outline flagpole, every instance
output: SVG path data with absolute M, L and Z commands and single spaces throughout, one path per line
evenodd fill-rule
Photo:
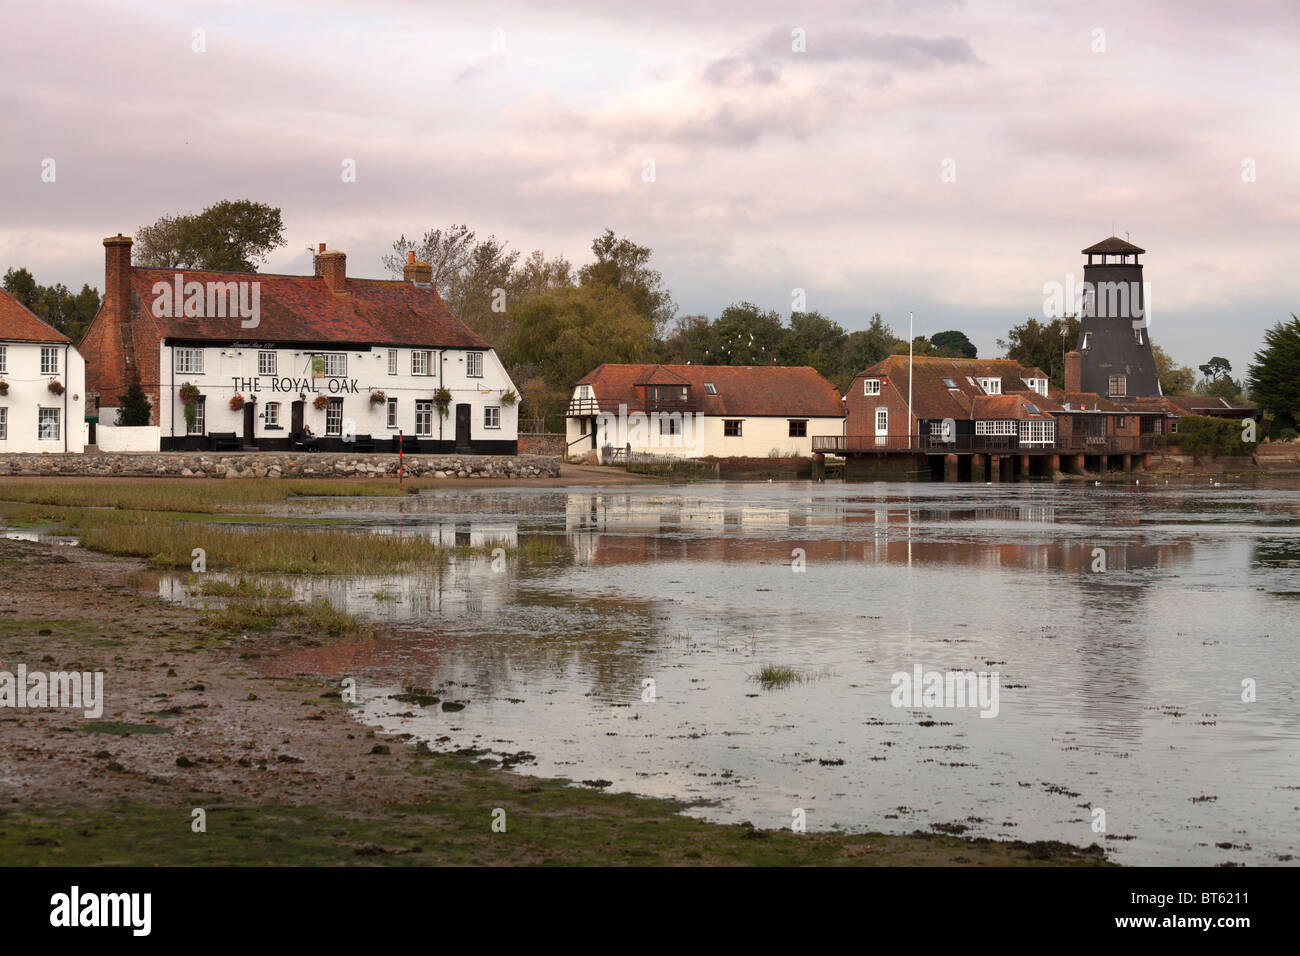
M 908 449 L 912 451 L 912 414 L 911 410 L 912 400 L 913 360 L 913 349 L 914 345 L 913 326 L 913 314 L 909 310 L 909 382 L 908 405 L 908 419 L 907 426 L 909 430 L 908 438 L 909 440 Z

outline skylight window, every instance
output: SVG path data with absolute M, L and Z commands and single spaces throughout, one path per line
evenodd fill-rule
M 706 394 L 711 395 L 716 395 L 717 391 L 714 383 L 706 382 L 705 387 Z
M 957 387 L 953 379 L 949 377 L 943 377 L 942 381 L 945 386 L 950 389 L 956 389 Z
M 1032 414 L 1040 414 L 1040 410 L 1035 404 L 1026 402 L 1023 406 Z

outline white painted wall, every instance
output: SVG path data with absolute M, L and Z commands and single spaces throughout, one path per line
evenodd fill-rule
M 157 452 L 160 448 L 161 427 L 157 426 L 125 426 L 105 425 L 102 420 L 96 427 L 96 445 L 101 452 L 127 453 L 134 452 Z M 105 409 L 101 406 L 100 410 L 104 420 L 112 421 L 116 419 L 115 410 L 105 416 Z
M 471 440 L 517 441 L 519 405 L 510 406 L 500 400 L 505 390 L 517 391 L 494 350 L 482 352 L 482 377 L 468 375 L 468 350 L 431 350 L 431 375 L 412 375 L 412 349 L 397 349 L 397 372 L 390 375 L 387 347 L 373 347 L 361 350 L 318 349 L 322 353 L 346 355 L 346 374 L 336 377 L 312 376 L 311 351 L 249 345 L 203 347 L 203 373 L 177 370 L 177 347 L 165 340 L 160 346 L 161 394 L 159 419 L 162 437 L 185 437 L 184 406 L 176 395 L 183 384 L 193 383 L 205 398 L 206 432 L 232 432 L 242 437 L 244 411 L 230 409 L 229 400 L 237 393 L 256 402 L 256 439 L 284 439 L 290 435 L 292 403 L 305 393 L 304 422 L 318 437 L 326 437 L 326 411 L 312 405 L 317 395 L 342 398 L 344 430 L 350 423 L 354 434 L 369 434 L 379 443 L 402 431 L 408 436 L 416 433 L 416 400 L 431 400 L 438 387 L 447 387 L 452 397 L 446 418 L 441 418 L 433 408 L 431 433 L 419 437 L 450 441 L 455 438 L 455 405 L 465 403 L 471 405 Z M 374 390 L 398 401 L 395 427 L 388 426 L 387 406 L 370 402 Z M 275 353 L 275 374 L 259 374 L 259 352 Z M 278 429 L 268 425 L 266 416 L 269 403 L 279 403 Z M 484 408 L 499 408 L 500 427 L 486 426 Z
M 0 396 L 0 407 L 3 411 L 5 437 L 0 440 L 0 452 L 82 453 L 87 440 L 87 427 L 85 421 L 85 364 L 81 355 L 70 345 L 44 345 L 57 350 L 58 370 L 56 375 L 41 374 L 41 343 L 0 342 L 4 349 L 4 371 L 0 371 L 0 379 L 8 383 L 7 395 Z M 58 412 L 58 438 L 41 438 L 39 430 L 40 409 L 52 409 Z M 66 389 L 61 396 L 48 391 L 51 380 L 57 380 Z

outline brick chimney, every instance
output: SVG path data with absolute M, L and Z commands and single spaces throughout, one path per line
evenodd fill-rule
M 1071 350 L 1065 355 L 1064 378 L 1064 388 L 1067 393 L 1078 393 L 1082 391 L 1081 384 L 1081 353 L 1076 350 Z
M 125 321 L 129 318 L 130 292 L 130 275 L 133 241 L 131 237 L 119 235 L 103 239 L 105 254 L 105 306 L 111 316 L 119 321 Z
M 404 281 L 432 284 L 432 266 L 428 263 L 416 261 L 414 251 L 408 251 L 408 260 L 403 272 Z
M 117 399 L 133 381 L 139 381 L 142 374 L 137 362 L 133 329 L 131 267 L 133 239 L 119 234 L 102 240 L 105 251 L 105 295 L 95 320 L 82 343 L 86 367 L 87 408 L 95 398 L 109 407 L 117 406 Z
M 315 268 L 316 276 L 324 278 L 329 289 L 336 293 L 346 293 L 346 255 L 338 251 L 326 251 L 326 243 L 320 243 L 318 253 L 315 259 Z

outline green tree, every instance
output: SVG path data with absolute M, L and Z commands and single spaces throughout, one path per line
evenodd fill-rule
M 892 354 L 901 346 L 905 354 L 907 345 L 906 341 L 898 338 L 884 321 L 879 313 L 874 313 L 867 329 L 854 331 L 848 335 L 845 345 L 846 354 L 845 371 L 840 380 L 834 382 L 843 393 L 853 377 Z
M 973 359 L 978 357 L 978 349 L 969 339 L 966 334 L 958 330 L 949 330 L 938 333 L 931 337 L 930 341 L 937 354 L 953 357 Z
M 83 284 L 82 290 L 74 295 L 63 283 L 49 286 L 39 285 L 27 268 L 11 269 L 6 272 L 3 281 L 3 288 L 40 318 L 76 342 L 80 341 L 99 307 L 100 299 L 98 292 L 87 284 Z
M 123 426 L 145 426 L 150 424 L 151 410 L 151 405 L 146 394 L 137 380 L 129 386 L 126 394 L 118 396 L 119 406 L 116 424 Z
M 403 234 L 393 244 L 393 253 L 380 257 L 383 265 L 394 277 L 401 277 L 408 262 L 408 253 L 414 252 L 416 261 L 429 264 L 432 270 L 432 285 L 446 301 L 450 300 L 454 281 L 468 268 L 475 244 L 475 233 L 465 224 L 454 224 L 445 229 L 428 229 L 420 239 L 409 239 Z
M 160 217 L 154 224 L 140 227 L 135 238 L 134 258 L 137 265 L 156 268 L 185 268 L 254 273 L 270 252 L 286 243 L 280 209 L 248 200 L 222 200 L 198 213 Z
M 1004 351 L 1006 357 L 1013 359 L 1027 367 L 1038 367 L 1047 373 L 1052 384 L 1064 388 L 1064 352 L 1076 348 L 1079 332 L 1079 321 L 1074 315 L 1042 322 L 1030 317 L 1023 324 L 1012 327 L 1006 340 L 997 340 L 998 348 Z
M 1216 379 L 1227 375 L 1231 373 L 1232 369 L 1231 363 L 1225 357 L 1214 356 L 1205 364 L 1199 366 L 1200 371 L 1208 379 Z
M 593 240 L 591 248 L 597 260 L 582 268 L 579 275 L 581 285 L 607 285 L 627 295 L 639 313 L 652 321 L 656 335 L 661 335 L 676 311 L 676 307 L 663 283 L 661 274 L 649 266 L 652 253 L 651 248 L 638 245 L 627 238 L 618 238 L 612 229 L 606 229 L 602 235 Z
M 1300 320 L 1293 313 L 1290 322 L 1279 323 L 1265 333 L 1263 347 L 1254 355 L 1254 361 L 1248 368 L 1247 378 L 1252 400 L 1273 417 L 1273 435 L 1285 430 L 1294 430 L 1300 418 Z
M 1196 383 L 1195 372 L 1191 367 L 1177 365 L 1159 345 L 1152 345 L 1152 351 L 1162 394 L 1168 395 L 1184 395 L 1191 394 Z
M 777 349 L 778 363 L 783 365 L 802 366 L 811 366 L 832 383 L 842 377 L 845 372 L 847 332 L 837 323 L 815 311 L 811 312 L 796 312 L 791 315 L 789 328 L 785 333 Z
M 779 314 L 774 311 L 764 311 L 751 302 L 741 302 L 726 307 L 714 323 L 717 337 L 718 364 L 738 366 L 766 366 L 778 364 L 778 353 L 786 333 Z
M 666 364 L 693 364 L 700 365 L 719 364 L 717 332 L 713 322 L 705 315 L 678 316 L 673 320 L 670 331 L 659 344 L 656 351 L 657 359 Z
M 531 297 L 522 302 L 514 313 L 504 353 L 505 359 L 517 381 L 539 378 L 552 387 L 570 392 L 575 382 L 602 363 L 629 363 L 642 361 L 649 357 L 653 341 L 653 322 L 638 312 L 629 297 L 604 284 L 563 288 Z

